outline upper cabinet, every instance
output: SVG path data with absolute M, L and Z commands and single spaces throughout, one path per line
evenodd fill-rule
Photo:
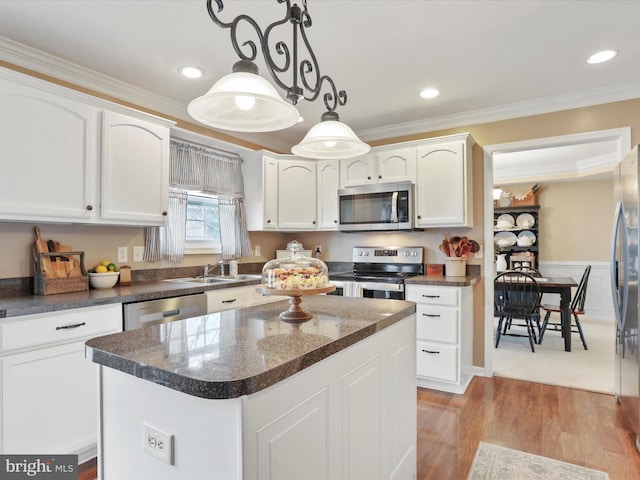
M 337 192 L 340 187 L 340 160 L 324 160 L 318 162 L 316 168 L 317 190 L 316 188 L 317 198 L 317 230 L 337 230 L 339 221 L 339 209 Z
M 292 230 L 299 231 L 316 229 L 316 162 L 304 160 L 279 160 L 278 169 L 278 230 Z
M 3 150 L 0 163 L 0 220 L 113 224 L 118 225 L 165 225 L 168 196 L 169 137 L 171 122 L 126 108 L 53 84 L 5 69 L 0 69 L 0 139 Z
M 416 154 L 416 147 L 410 148 L 397 148 L 376 153 L 377 176 L 377 183 L 415 182 Z
M 245 212 L 248 231 L 301 231 L 317 229 L 317 197 L 316 193 L 317 183 L 317 161 L 300 159 L 287 155 L 279 155 L 257 151 L 255 155 L 247 155 L 243 157 L 243 173 L 245 192 Z M 337 187 L 335 193 L 337 203 Z
M 408 181 L 415 182 L 416 150 L 415 146 L 407 148 L 386 148 L 363 156 L 350 159 L 344 159 L 340 161 L 340 170 L 341 188 L 345 188 L 366 185 L 403 182 Z
M 364 156 L 340 160 L 340 182 L 341 188 L 368 185 L 376 183 L 376 178 L 377 172 L 375 156 L 371 153 Z
M 162 225 L 166 220 L 168 204 L 169 133 L 167 128 L 145 121 L 109 111 L 104 111 L 102 124 L 101 173 L 101 219 L 109 221 L 118 221 L 148 225 Z
M 418 146 L 416 163 L 415 216 L 415 228 L 442 227 L 473 227 L 472 190 L 472 152 L 473 140 L 469 135 L 464 134 L 441 139 L 437 142 L 425 144 Z
M 24 220 L 45 221 L 49 220 L 90 221 L 97 210 L 95 181 L 98 157 L 98 141 L 99 109 L 82 103 L 8 80 L 0 77 L 0 144 L 3 151 L 0 160 L 0 218 L 6 220 Z

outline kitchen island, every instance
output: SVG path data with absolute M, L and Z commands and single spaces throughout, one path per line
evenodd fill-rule
M 86 343 L 87 357 L 100 365 L 100 429 L 98 461 L 102 479 L 283 479 L 414 478 L 416 470 L 416 369 L 415 304 L 411 302 L 323 296 L 305 296 L 304 308 L 315 316 L 299 328 L 280 321 L 277 315 L 288 307 L 287 301 L 211 314 L 92 339 Z

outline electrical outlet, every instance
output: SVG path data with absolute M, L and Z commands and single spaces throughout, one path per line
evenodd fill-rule
M 127 247 L 118 247 L 117 250 L 117 261 L 120 263 L 126 263 L 128 260 L 128 254 Z
M 161 431 L 147 424 L 143 424 L 143 434 L 144 450 L 157 458 L 170 465 L 173 465 L 174 461 L 173 456 L 173 446 L 174 436 L 170 434 Z
M 261 249 L 260 245 L 255 245 L 254 248 L 254 255 L 257 256 L 261 256 Z
M 134 246 L 133 249 L 133 261 L 135 262 L 139 262 L 143 261 L 144 250 L 144 246 Z

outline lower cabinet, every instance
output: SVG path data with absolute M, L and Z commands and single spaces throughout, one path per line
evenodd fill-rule
M 454 393 L 464 393 L 472 377 L 473 337 L 473 300 L 471 287 L 447 287 L 406 284 L 406 300 L 416 302 L 417 360 L 417 368 L 418 386 L 436 389 Z
M 105 407 L 101 420 L 102 456 L 99 460 L 103 478 L 130 478 L 131 472 L 144 472 L 145 478 L 182 480 L 189 479 L 232 480 L 413 479 L 416 473 L 416 399 L 415 316 L 410 316 L 349 347 L 269 387 L 250 395 L 232 399 L 210 400 L 191 396 L 107 367 L 102 367 L 102 402 Z M 140 439 L 144 423 L 174 435 L 173 464 L 164 463 L 143 450 Z
M 78 454 L 80 463 L 96 456 L 98 415 L 97 386 L 97 366 L 85 358 L 84 342 L 89 338 L 122 330 L 122 308 L 120 303 L 106 306 L 76 309 L 72 311 L 23 316 L 0 325 L 2 336 L 2 351 L 0 357 L 2 380 L 2 392 L 0 414 L 1 437 L 0 450 L 3 454 Z

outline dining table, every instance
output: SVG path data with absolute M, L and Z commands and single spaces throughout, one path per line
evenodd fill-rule
M 570 353 L 572 348 L 571 343 L 571 305 L 572 291 L 571 289 L 578 286 L 577 282 L 572 277 L 561 277 L 534 277 L 538 285 L 541 294 L 547 293 L 560 295 L 560 301 L 559 306 L 561 313 L 561 329 L 564 340 L 564 350 Z
M 570 308 L 572 293 L 571 289 L 578 286 L 577 282 L 572 277 L 541 277 L 536 278 L 541 294 L 547 293 L 560 294 L 561 326 L 562 333 L 564 340 L 564 350 L 571 353 L 571 306 Z

